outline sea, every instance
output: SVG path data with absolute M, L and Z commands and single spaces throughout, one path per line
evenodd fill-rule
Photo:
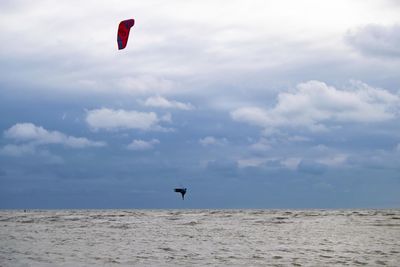
M 4 210 L 0 211 L 0 266 L 141 266 L 331 266 L 400 266 L 400 209 L 326 210 L 254 210 L 250 209 L 238 210 L 183 210 Z

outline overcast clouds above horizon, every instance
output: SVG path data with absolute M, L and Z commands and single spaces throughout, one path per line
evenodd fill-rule
M 0 45 L 0 208 L 303 208 L 400 207 L 400 70 L 400 4 L 395 1 L 320 1 L 312 0 L 290 1 L 126 1 L 20 1 L 1 1 L 0 32 L 3 41 Z M 129 17 L 136 20 L 125 50 L 117 50 L 116 33 L 118 22 Z M 171 190 L 178 185 L 189 188 L 184 202 Z

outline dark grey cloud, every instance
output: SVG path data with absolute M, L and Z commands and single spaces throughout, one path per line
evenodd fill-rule
M 376 24 L 370 24 L 350 31 L 346 34 L 345 39 L 350 45 L 365 55 L 370 56 L 384 57 L 388 59 L 400 59 L 400 24 L 390 25 L 392 26 L 387 26 Z

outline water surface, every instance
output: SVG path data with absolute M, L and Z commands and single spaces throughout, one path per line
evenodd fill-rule
M 0 211 L 0 266 L 208 266 L 392 266 L 400 266 L 400 210 L 395 210 L 92 210 Z

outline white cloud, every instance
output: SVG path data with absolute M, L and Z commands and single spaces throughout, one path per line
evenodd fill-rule
M 71 147 L 80 148 L 93 146 L 94 147 L 99 147 L 106 146 L 106 143 L 102 141 L 93 141 L 86 139 L 88 138 L 78 137 L 69 136 L 63 141 L 63 145 L 64 144 Z
M 212 136 L 208 136 L 199 140 L 199 142 L 202 146 L 217 145 L 223 145 L 227 143 L 227 139 L 225 138 L 223 138 L 219 139 Z
M 239 159 L 237 162 L 239 168 L 254 167 L 258 167 L 266 163 L 269 159 L 267 158 L 254 157 L 252 158 L 247 158 Z
M 150 97 L 142 104 L 145 106 L 154 107 L 165 108 L 169 108 L 185 110 L 190 110 L 195 109 L 193 105 L 189 103 L 184 103 L 172 100 L 169 100 L 161 96 L 153 96 L 155 97 Z
M 328 152 L 329 151 L 329 147 L 323 144 L 319 144 L 315 146 L 314 146 L 311 148 L 312 150 L 317 152 L 320 153 Z
M 291 170 L 298 170 L 303 171 L 311 166 L 313 171 L 315 166 L 319 169 L 326 169 L 329 167 L 340 167 L 346 164 L 349 156 L 345 154 L 336 153 L 331 155 L 317 155 L 309 156 L 305 158 L 299 156 L 289 157 L 250 157 L 242 158 L 237 161 L 239 168 L 254 167 L 262 167 L 281 168 L 285 168 Z
M 29 154 L 35 154 L 36 151 L 35 146 L 31 145 L 33 144 L 17 145 L 12 144 L 8 144 L 1 148 L 0 149 L 0 154 L 6 155 L 9 156 L 14 156 L 16 157 Z
M 136 139 L 134 140 L 126 147 L 130 150 L 149 150 L 153 149 L 154 145 L 158 144 L 160 143 L 158 139 L 153 139 L 149 141 L 140 140 L 136 140 Z
M 342 165 L 347 162 L 348 156 L 349 155 L 343 154 L 338 154 L 334 155 L 331 155 L 331 156 L 318 159 L 315 160 L 315 162 L 325 165 L 330 166 L 338 166 Z
M 269 150 L 271 148 L 271 144 L 270 143 L 267 139 L 263 138 L 261 138 L 258 142 L 251 145 L 250 148 L 253 150 L 258 151 L 262 151 Z
M 10 8 L 2 4 L 3 15 L 0 19 L 0 33 L 4 40 L 20 40 L 11 46 L 6 42 L 0 43 L 0 56 L 15 64 L 5 64 L 1 78 L 16 82 L 35 83 L 47 88 L 62 87 L 58 90 L 98 90 L 116 92 L 162 93 L 188 88 L 189 83 L 185 83 L 185 79 L 209 84 L 213 82 L 232 78 L 230 70 L 247 71 L 273 69 L 280 65 L 286 71 L 289 64 L 308 60 L 316 54 L 324 54 L 324 60 L 330 51 L 338 52 L 343 31 L 365 22 L 367 18 L 387 24 L 399 20 L 395 10 L 386 10 L 383 17 L 376 1 L 336 1 L 323 4 L 319 1 L 277 1 L 273 2 L 256 0 L 244 3 L 228 1 L 191 1 L 184 3 L 176 0 L 161 4 L 157 1 L 127 1 L 122 4 L 107 1 L 99 5 L 95 0 L 79 1 L 53 1 L 39 0 L 34 3 L 18 2 Z M 119 18 L 126 17 L 128 9 L 140 14 L 132 31 L 127 49 L 117 52 L 115 33 Z M 315 10 L 310 17 L 308 10 Z M 29 24 L 18 23 L 29 20 Z M 178 6 L 181 12 L 175 12 Z
M 295 157 L 286 158 L 282 157 L 260 157 L 254 156 L 256 157 L 248 157 L 239 159 L 237 162 L 239 168 L 256 167 L 279 169 L 283 169 L 283 168 L 291 170 L 296 170 L 298 166 L 301 161 L 301 158 Z
M 57 155 L 55 155 L 46 150 L 42 149 L 38 149 L 35 144 L 31 143 L 27 143 L 29 144 L 22 144 L 18 145 L 12 144 L 8 144 L 1 148 L 0 149 L 0 155 L 2 155 L 14 157 L 32 156 L 34 154 L 35 158 L 39 158 L 41 162 L 44 162 L 50 164 L 60 164 L 64 163 L 64 162 L 63 158 Z
M 311 140 L 312 139 L 302 136 L 294 135 L 296 136 L 290 136 L 288 137 L 288 141 L 293 142 L 307 142 Z
M 37 126 L 31 123 L 17 123 L 4 132 L 5 137 L 19 141 L 30 142 L 35 145 L 46 144 L 61 144 L 70 147 L 74 148 L 95 147 L 99 147 L 107 145 L 103 142 L 92 141 L 86 138 L 80 137 L 68 136 L 60 132 L 56 131 L 49 131 L 40 126 Z M 11 151 L 16 149 L 16 147 L 8 147 L 7 150 Z M 19 147 L 18 150 L 25 150 L 29 147 Z
M 351 123 L 369 123 L 385 121 L 395 118 L 398 114 L 400 106 L 400 96 L 378 88 L 374 88 L 360 82 L 352 82 L 352 89 L 338 89 L 318 81 L 310 81 L 308 82 L 299 84 L 293 92 L 279 93 L 276 105 L 271 109 L 265 109 L 252 106 L 240 108 L 231 112 L 231 116 L 234 120 L 258 126 L 264 128 L 266 132 L 270 132 L 280 128 L 299 127 L 303 127 L 313 131 L 324 131 L 328 130 L 330 124 Z
M 167 113 L 163 115 L 160 119 L 162 121 L 170 123 L 172 122 L 172 115 L 169 113 Z
M 161 78 L 155 76 L 145 75 L 147 76 L 126 77 L 122 77 L 115 82 L 115 86 L 121 89 L 121 91 L 132 94 L 142 94 L 158 92 L 158 93 L 167 92 L 171 91 L 176 86 L 173 81 L 167 79 Z
M 286 133 L 282 133 L 282 132 L 275 129 L 269 129 L 267 130 L 263 130 L 262 132 L 263 136 L 256 142 L 252 141 L 254 140 L 250 140 L 248 141 L 252 143 L 249 147 L 251 150 L 260 152 L 276 148 L 276 145 L 292 143 L 304 143 L 309 142 L 312 140 L 311 139 L 303 136 L 295 135 L 291 136 L 290 134 Z
M 288 169 L 292 170 L 296 170 L 302 159 L 297 157 L 292 157 L 294 158 L 288 158 L 281 160 L 281 164 L 287 168 Z
M 148 112 L 128 111 L 120 109 L 116 110 L 105 108 L 101 108 L 87 111 L 86 121 L 91 128 L 96 129 L 116 130 L 121 129 L 129 129 L 152 130 L 166 130 L 159 125 L 161 120 L 166 121 L 167 117 L 162 119 L 158 118 L 157 114 L 153 112 Z
M 235 110 L 231 112 L 231 116 L 234 120 L 239 121 L 245 122 L 253 125 L 262 126 L 266 126 L 274 124 L 273 120 L 268 113 L 268 112 L 260 108 L 256 107 L 244 107 Z

